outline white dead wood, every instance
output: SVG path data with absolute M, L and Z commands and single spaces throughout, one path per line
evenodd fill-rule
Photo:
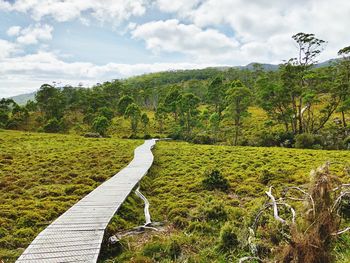
M 293 186 L 294 187 L 290 187 L 286 188 L 285 194 L 290 189 L 298 190 L 299 191 L 309 198 L 311 202 L 313 215 L 315 218 L 315 204 L 313 199 L 311 195 L 312 194 L 310 194 L 304 190 L 299 187 Z M 290 199 L 298 201 L 303 201 L 303 199 L 291 198 Z
M 275 198 L 272 194 L 272 186 L 271 186 L 268 191 L 265 192 L 267 196 L 271 199 L 273 207 L 274 218 L 278 221 L 282 223 L 283 224 L 287 223 L 286 222 L 285 220 L 281 218 L 278 214 L 278 210 L 277 203 Z
M 350 230 L 350 227 L 348 227 L 344 229 L 332 234 L 333 235 L 340 235 L 344 233 L 345 233 Z
M 138 187 L 135 191 L 136 195 L 141 198 L 144 202 L 145 206 L 144 207 L 145 223 L 145 227 L 149 226 L 152 222 L 151 221 L 151 217 L 149 211 L 149 205 L 150 205 L 148 200 L 147 199 L 139 190 L 140 187 Z
M 341 192 L 341 193 L 335 201 L 332 207 L 331 211 L 335 211 L 333 210 L 338 207 L 338 205 L 341 201 L 344 196 L 349 195 L 350 195 L 350 191 L 344 191 L 346 192 Z
M 242 263 L 247 261 L 256 260 L 260 262 L 263 262 L 260 258 L 256 257 L 246 256 L 248 257 L 243 257 L 239 259 L 238 263 Z

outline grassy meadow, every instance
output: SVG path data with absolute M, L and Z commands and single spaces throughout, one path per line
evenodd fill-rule
M 116 173 L 130 162 L 133 156 L 133 150 L 143 141 L 133 140 L 123 140 L 111 138 L 107 139 L 99 139 L 85 138 L 80 136 L 18 132 L 12 131 L 0 131 L 0 259 L 6 262 L 13 262 L 30 243 L 40 231 L 77 201 L 107 179 Z
M 326 161 L 332 161 L 331 170 L 344 181 L 348 181 L 349 175 L 345 168 L 350 159 L 350 151 L 307 150 L 279 148 L 241 147 L 197 145 L 181 142 L 158 142 L 154 151 L 155 161 L 149 174 L 142 180 L 141 190 L 150 202 L 150 210 L 153 221 L 165 222 L 165 228 L 158 232 L 147 232 L 143 234 L 124 238 L 119 248 L 114 256 L 105 257 L 104 262 L 235 262 L 239 257 L 249 255 L 245 249 L 228 250 L 222 247 L 222 236 L 225 228 L 231 226 L 239 232 L 238 237 L 243 243 L 246 238 L 248 227 L 258 211 L 268 199 L 264 193 L 270 185 L 276 187 L 276 193 L 284 187 L 293 185 L 304 186 L 309 182 L 309 175 L 311 170 L 321 165 Z M 142 201 L 133 193 L 109 225 L 108 233 L 111 234 L 140 225 L 144 222 Z M 225 192 L 216 190 L 212 191 L 205 190 L 202 185 L 205 170 L 210 167 L 216 167 L 229 182 L 229 190 Z M 349 234 L 344 234 L 334 253 L 338 262 L 350 262 L 350 253 L 348 247 L 350 243 Z M 272 234 L 264 232 L 262 228 L 258 235 L 262 240 L 259 246 L 269 248 L 274 247 Z M 108 248 L 103 252 L 108 254 Z
M 123 238 L 120 244 L 114 247 L 103 247 L 101 262 L 234 262 L 238 257 L 250 255 L 246 248 L 228 249 L 223 246 L 223 236 L 226 228 L 235 228 L 238 234 L 238 239 L 244 243 L 247 236 L 247 231 L 257 212 L 267 199 L 264 193 L 270 185 L 274 186 L 277 194 L 283 187 L 292 185 L 305 186 L 309 181 L 309 172 L 327 161 L 332 161 L 331 169 L 343 182 L 349 182 L 347 166 L 350 159 L 350 151 L 335 151 L 275 148 L 198 145 L 184 142 L 160 141 L 154 149 L 155 161 L 149 173 L 141 182 L 141 190 L 150 202 L 150 210 L 153 221 L 165 223 L 159 232 L 149 231 L 142 234 Z M 82 197 L 122 168 L 132 159 L 133 149 L 143 142 L 139 140 L 124 140 L 115 138 L 95 139 L 72 135 L 47 134 L 10 131 L 0 131 L 0 259 L 6 262 L 13 262 L 41 230 Z M 135 194 L 131 194 L 118 212 L 111 221 L 106 232 L 107 237 L 120 231 L 127 230 L 144 223 L 143 203 Z M 202 185 L 205 171 L 210 168 L 217 168 L 228 181 L 229 187 L 227 191 L 207 190 Z M 338 262 L 346 263 L 350 261 L 349 234 L 344 234 L 338 243 L 334 253 Z M 262 227 L 257 234 L 260 247 L 268 249 L 274 246 L 274 236 Z M 264 216 L 264 220 L 273 215 L 271 211 Z

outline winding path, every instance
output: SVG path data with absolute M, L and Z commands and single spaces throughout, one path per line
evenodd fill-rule
M 32 263 L 85 262 L 97 262 L 105 230 L 110 220 L 117 211 L 123 202 L 135 186 L 148 171 L 153 162 L 153 155 L 151 151 L 157 140 L 146 140 L 143 145 L 136 148 L 134 154 L 134 158 L 127 166 L 114 176 L 102 184 L 82 199 L 69 209 L 39 234 L 18 259 L 16 262 L 21 263 L 27 262 Z

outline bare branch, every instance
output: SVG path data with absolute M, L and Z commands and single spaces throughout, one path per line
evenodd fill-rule
M 333 235 L 339 235 L 344 233 L 350 230 L 350 227 L 348 227 L 342 230 L 332 234 Z
M 289 189 L 294 189 L 299 191 L 305 195 L 310 199 L 312 206 L 313 215 L 315 218 L 315 204 L 313 199 L 311 195 L 304 190 L 299 187 L 292 186 L 294 187 L 290 187 L 286 188 L 285 193 L 286 194 Z M 299 201 L 301 201 L 300 199 Z
M 346 192 L 341 192 L 341 193 L 337 199 L 335 201 L 332 207 L 331 211 L 335 211 L 334 210 L 338 205 L 343 197 L 350 194 L 350 191 L 344 191 Z
M 144 209 L 145 219 L 146 223 L 145 221 L 145 226 L 147 226 L 151 224 L 151 217 L 149 211 L 149 203 L 147 199 L 139 190 L 140 187 L 138 187 L 135 191 L 136 195 L 142 199 L 144 201 L 145 205 Z
M 275 219 L 283 224 L 287 223 L 286 222 L 285 220 L 280 217 L 279 217 L 278 213 L 278 209 L 277 204 L 275 198 L 272 194 L 272 185 L 269 189 L 269 191 L 265 192 L 267 196 L 271 199 L 273 207 L 274 215 L 274 217 Z
M 252 260 L 256 260 L 260 262 L 263 262 L 260 258 L 256 257 L 252 257 L 248 256 L 249 257 L 243 257 L 239 259 L 238 263 L 241 263 Z

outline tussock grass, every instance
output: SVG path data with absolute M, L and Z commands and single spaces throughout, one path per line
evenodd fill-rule
M 141 190 L 150 202 L 150 210 L 153 221 L 164 221 L 173 228 L 171 232 L 148 234 L 147 243 L 143 242 L 143 235 L 125 238 L 124 243 L 124 252 L 113 257 L 116 261 L 109 260 L 104 262 L 231 262 L 242 256 L 249 255 L 247 244 L 248 228 L 252 223 L 257 213 L 267 199 L 264 193 L 271 184 L 278 191 L 287 186 L 308 184 L 311 170 L 318 167 L 328 160 L 334 163 L 330 166 L 332 173 L 338 175 L 341 180 L 348 181 L 348 176 L 343 166 L 350 160 L 350 151 L 335 151 L 276 148 L 242 147 L 196 145 L 182 142 L 161 142 L 157 143 L 154 150 L 155 160 L 149 174 L 141 181 Z M 142 202 L 133 193 L 113 220 L 113 225 L 109 225 L 109 233 L 114 233 L 118 231 L 139 225 L 144 222 Z M 206 190 L 202 183 L 205 176 L 205 172 L 209 167 L 219 170 L 224 178 L 229 181 L 229 188 L 227 192 L 216 190 Z M 266 232 L 269 242 L 258 244 L 259 248 L 262 252 L 274 246 L 275 237 Z M 346 234 L 342 240 L 342 252 L 336 251 L 337 257 L 344 262 L 346 255 L 349 255 L 343 243 L 350 239 L 345 239 Z M 235 244 L 234 248 L 227 245 L 227 239 L 237 238 L 240 245 Z M 177 248 L 176 260 L 171 250 L 166 250 L 173 245 Z M 175 239 L 180 246 L 180 253 L 178 246 L 173 244 Z M 237 231 L 231 234 L 228 230 Z
M 0 138 L 0 258 L 6 262 L 13 262 L 40 231 L 77 201 L 96 187 L 102 182 L 116 173 L 130 162 L 133 156 L 133 149 L 143 141 L 138 141 L 114 139 L 89 139 L 78 136 L 66 135 L 31 133 L 27 133 L 11 131 L 0 131 Z

